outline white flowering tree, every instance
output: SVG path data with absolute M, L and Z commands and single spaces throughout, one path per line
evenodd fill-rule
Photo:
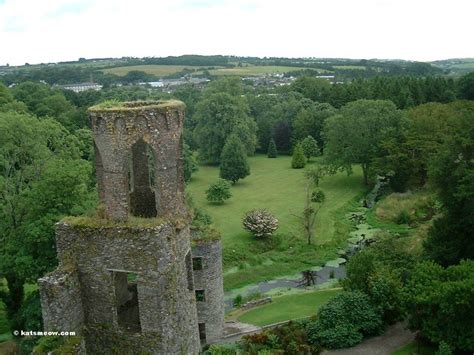
M 278 220 L 268 211 L 264 209 L 256 209 L 247 212 L 243 218 L 243 227 L 256 237 L 268 237 L 272 235 L 274 231 L 278 229 Z

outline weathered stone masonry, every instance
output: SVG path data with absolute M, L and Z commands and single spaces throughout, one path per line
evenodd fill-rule
M 114 107 L 92 107 L 90 111 L 96 157 L 96 167 L 99 195 L 104 214 L 93 217 L 68 218 L 57 225 L 57 248 L 59 263 L 57 270 L 39 280 L 45 330 L 74 331 L 84 336 L 87 353 L 154 354 L 197 354 L 200 350 L 200 332 L 209 343 L 220 337 L 223 323 L 223 297 L 220 241 L 214 240 L 194 247 L 194 252 L 206 260 L 204 269 L 193 272 L 190 231 L 190 218 L 185 205 L 181 135 L 184 116 L 184 106 L 180 101 L 124 103 Z M 196 287 L 205 287 L 208 298 L 196 305 Z
M 221 260 L 222 256 L 220 239 L 216 238 L 209 238 L 209 233 L 205 231 L 193 229 L 192 232 L 192 249 L 194 276 L 194 283 L 195 289 L 204 291 L 204 301 L 197 301 L 198 321 L 202 330 L 205 330 L 205 342 L 210 343 L 218 341 L 222 336 L 222 332 L 224 325 L 224 318 L 225 306 L 223 301 L 224 297 L 223 285 L 222 266 Z

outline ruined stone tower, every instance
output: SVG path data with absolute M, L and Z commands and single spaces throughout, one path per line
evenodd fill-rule
M 94 141 L 97 180 L 101 207 L 97 216 L 68 218 L 57 225 L 57 251 L 60 264 L 56 270 L 39 280 L 45 330 L 60 331 L 75 331 L 83 337 L 86 351 L 90 353 L 150 354 L 198 354 L 202 343 L 216 341 L 222 333 L 224 310 L 220 241 L 207 231 L 193 232 L 194 237 L 191 244 L 190 218 L 185 203 L 182 151 L 182 134 L 184 114 L 184 104 L 178 101 L 101 104 L 89 109 Z M 192 243 L 196 255 L 191 252 Z

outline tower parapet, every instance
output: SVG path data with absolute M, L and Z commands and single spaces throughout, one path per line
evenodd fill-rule
M 153 101 L 100 104 L 89 109 L 96 157 L 96 170 L 100 200 L 105 207 L 106 218 L 117 220 L 125 220 L 131 215 L 145 217 L 186 215 L 184 195 L 184 184 L 182 150 L 182 135 L 185 106 L 181 101 Z

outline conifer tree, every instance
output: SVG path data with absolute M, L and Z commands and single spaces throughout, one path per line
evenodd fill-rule
M 267 153 L 268 158 L 276 158 L 277 156 L 277 151 L 275 142 L 273 138 L 272 138 L 269 143 Z
M 291 164 L 292 168 L 297 169 L 303 168 L 306 164 L 306 159 L 304 153 L 304 151 L 301 145 L 301 143 L 297 143 L 294 149 L 293 153 L 292 162 Z
M 236 134 L 232 134 L 227 140 L 223 148 L 221 156 L 220 173 L 220 177 L 227 180 L 231 181 L 234 183 L 240 179 L 244 178 L 250 174 L 250 168 L 248 163 L 246 154 L 245 149 L 242 143 Z

